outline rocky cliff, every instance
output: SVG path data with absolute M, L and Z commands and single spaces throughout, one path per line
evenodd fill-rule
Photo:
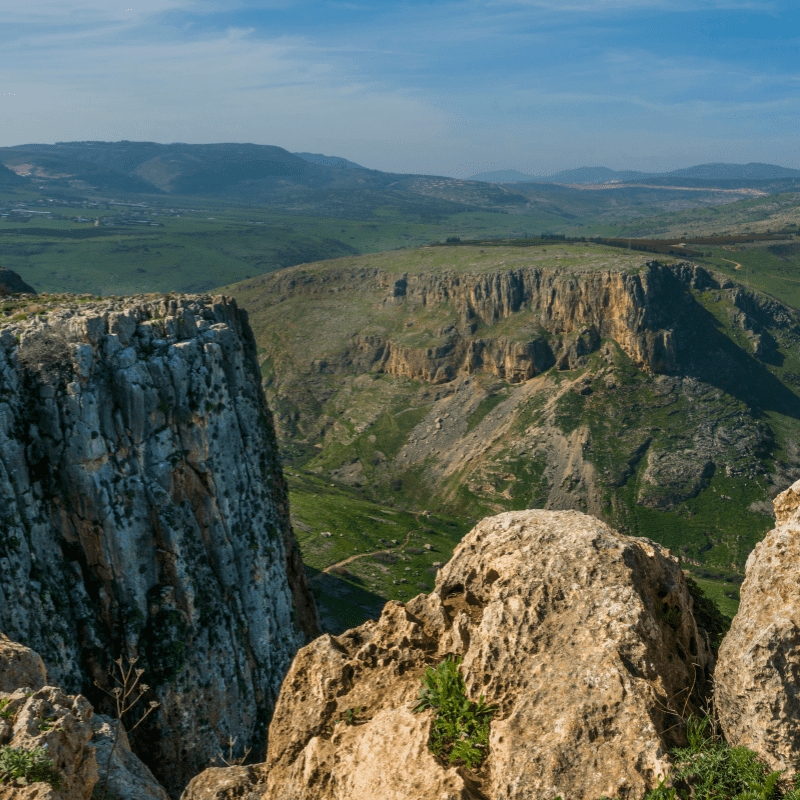
M 586 514 L 532 510 L 507 513 L 481 521 L 462 541 L 450 562 L 438 573 L 435 590 L 406 604 L 388 603 L 381 617 L 336 637 L 322 636 L 298 652 L 284 683 L 271 727 L 267 762 L 258 770 L 211 770 L 193 779 L 182 800 L 204 800 L 224 796 L 222 787 L 236 787 L 236 796 L 277 800 L 428 800 L 494 800 L 640 798 L 670 772 L 669 748 L 683 742 L 686 718 L 707 703 L 713 659 L 707 634 L 695 622 L 692 596 L 677 559 L 651 541 L 623 536 Z M 455 655 L 461 656 L 468 698 L 495 706 L 483 763 L 470 770 L 460 761 L 437 757 L 429 751 L 434 711 L 414 712 L 425 669 Z
M 800 321 L 795 310 L 686 260 L 667 262 L 591 245 L 574 244 L 543 248 L 428 248 L 304 265 L 242 283 L 232 290 L 252 316 L 268 398 L 287 460 L 299 472 L 385 505 L 461 515 L 470 521 L 505 510 L 534 507 L 585 511 L 628 533 L 646 535 L 680 551 L 689 562 L 741 570 L 750 550 L 772 524 L 770 498 L 800 477 L 796 457 L 800 450 Z M 334 529 L 309 520 L 304 546 L 310 554 L 322 550 L 313 533 Z
M 159 708 L 139 729 L 132 744 L 168 790 L 175 793 L 235 736 L 240 747 L 263 748 L 267 723 L 285 672 L 297 648 L 317 632 L 316 618 L 288 517 L 286 490 L 277 458 L 272 422 L 260 384 L 253 340 L 245 315 L 230 298 L 153 296 L 101 301 L 65 296 L 7 303 L 0 344 L 0 630 L 41 654 L 51 680 L 69 693 L 83 693 L 102 709 L 102 694 L 92 684 L 109 685 L 109 669 L 117 656 L 137 657 Z
M 772 769 L 796 772 L 800 755 L 800 598 L 797 587 L 800 564 L 800 480 L 775 499 L 776 527 L 756 547 L 747 560 L 746 578 L 742 587 L 740 608 L 721 646 L 716 674 L 716 705 L 725 735 L 732 744 L 745 746 L 757 752 Z

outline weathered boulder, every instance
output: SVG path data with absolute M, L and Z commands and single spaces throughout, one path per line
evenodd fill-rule
M 695 625 L 690 592 L 678 561 L 653 541 L 623 536 L 596 519 L 580 513 L 527 510 L 486 518 L 463 539 L 450 562 L 438 573 L 435 591 L 405 604 L 389 602 L 381 617 L 336 637 L 321 636 L 298 653 L 285 680 L 271 725 L 262 797 L 271 800 L 549 800 L 559 795 L 572 800 L 595 800 L 600 797 L 640 798 L 670 771 L 668 748 L 684 741 L 684 719 L 707 699 L 712 658 L 707 635 Z M 468 695 L 499 707 L 491 723 L 488 758 L 478 772 L 440 762 L 427 750 L 434 712 L 413 713 L 424 669 L 451 654 L 462 655 Z
M 82 695 L 66 696 L 58 687 L 46 686 L 31 694 L 22 688 L 10 694 L 0 693 L 0 698 L 7 701 L 4 710 L 8 716 L 0 720 L 0 745 L 29 752 L 43 747 L 58 777 L 57 790 L 46 782 L 38 781 L 26 790 L 18 783 L 9 797 L 51 798 L 55 800 L 89 800 L 98 779 L 98 773 L 94 750 L 89 744 L 92 734 L 91 721 L 92 707 Z M 5 786 L 0 785 L 0 798 L 4 797 Z
M 800 570 L 800 480 L 775 498 L 776 526 L 755 548 L 748 558 L 739 609 L 721 646 L 715 676 L 717 709 L 722 727 L 729 742 L 755 750 L 773 769 L 795 770 L 795 762 L 800 753 L 800 594 L 797 589 Z
M 126 733 L 119 721 L 95 714 L 86 697 L 65 695 L 59 688 L 47 685 L 47 676 L 41 658 L 32 650 L 9 640 L 0 632 L 0 746 L 30 751 L 43 747 L 59 780 L 52 782 L 38 781 L 24 788 L 21 783 L 0 784 L 0 800 L 10 798 L 36 800 L 84 800 L 92 796 L 93 788 L 107 789 L 108 796 L 121 800 L 168 800 L 168 796 L 145 765 L 131 752 Z
M 109 669 L 116 657 L 136 658 L 152 691 L 145 700 L 161 704 L 133 734 L 131 745 L 175 797 L 191 777 L 207 766 L 231 736 L 257 750 L 264 747 L 267 721 L 288 666 L 299 646 L 317 633 L 316 615 L 290 525 L 285 485 L 246 314 L 226 297 L 149 296 L 86 302 L 86 298 L 39 296 L 37 316 L 3 324 L 0 339 L 0 630 L 40 653 L 52 683 L 72 694 L 83 693 L 101 713 L 110 707 L 94 681 L 110 687 Z
M 90 744 L 94 748 L 98 767 L 99 778 L 98 785 L 107 787 L 107 794 L 120 800 L 169 800 L 166 791 L 160 786 L 151 772 L 131 750 L 127 733 L 119 720 L 112 719 L 102 714 L 96 714 L 91 721 L 93 734 Z
M 47 681 L 46 671 L 40 656 L 33 650 L 9 639 L 4 634 L 0 632 L 0 693 L 10 693 L 20 688 L 26 688 L 34 691 L 43 687 Z
M 209 768 L 192 779 L 181 796 L 181 800 L 260 800 L 261 792 L 258 787 L 261 777 L 260 770 L 251 766 L 238 766 Z

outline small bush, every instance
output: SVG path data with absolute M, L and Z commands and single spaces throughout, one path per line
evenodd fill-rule
M 418 703 L 414 708 L 415 713 L 432 707 L 436 712 L 428 747 L 432 753 L 453 763 L 460 760 L 473 770 L 487 754 L 490 718 L 496 709 L 486 705 L 483 694 L 476 703 L 467 699 L 464 679 L 458 670 L 462 660 L 461 656 L 441 662 L 436 668 L 428 667 L 422 679 L 423 686 L 420 690 Z
M 60 776 L 54 768 L 52 761 L 47 757 L 46 752 L 47 745 L 29 750 L 19 748 L 13 749 L 9 746 L 0 747 L 0 784 L 15 781 L 22 785 L 37 782 L 46 782 L 55 788 L 59 788 Z
M 18 349 L 17 358 L 20 365 L 29 373 L 36 374 L 46 383 L 56 382 L 68 378 L 72 371 L 72 361 L 69 346 L 65 335 L 63 331 L 51 328 L 44 328 L 27 332 Z

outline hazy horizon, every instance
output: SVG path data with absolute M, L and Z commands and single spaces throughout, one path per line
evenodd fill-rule
M 190 0 L 129 0 L 117 6 L 95 0 L 59 4 L 51 0 L 34 0 L 3 9 L 0 146 L 78 140 L 184 142 L 250 142 L 346 158 L 371 169 L 462 177 L 510 168 L 534 177 L 583 166 L 660 172 L 707 163 L 770 163 L 796 169 L 800 77 L 796 33 L 800 12 L 785 0 L 519 0 L 490 0 L 386 2 L 194 2 Z

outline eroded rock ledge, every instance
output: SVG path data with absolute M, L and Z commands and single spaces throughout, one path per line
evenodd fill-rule
M 182 800 L 210 800 L 228 777 L 242 797 L 276 800 L 422 800 L 551 800 L 559 795 L 575 800 L 595 800 L 599 797 L 641 798 L 669 769 L 668 748 L 682 742 L 685 716 L 706 703 L 713 663 L 707 635 L 695 625 L 690 594 L 678 561 L 656 543 L 624 536 L 582 513 L 530 510 L 503 514 L 483 520 L 467 535 L 438 576 L 435 591 L 405 604 L 388 603 L 381 617 L 336 637 L 322 636 L 298 652 L 283 686 L 271 726 L 268 755 L 258 779 L 222 771 L 200 774 L 187 789 Z M 424 668 L 451 654 L 461 655 L 470 698 L 482 695 L 499 710 L 491 725 L 488 760 L 478 773 L 440 763 L 427 750 L 433 712 L 412 713 Z M 354 725 L 346 723 L 347 709 L 363 708 Z
M 102 709 L 94 681 L 108 684 L 108 669 L 116 656 L 137 656 L 160 707 L 138 731 L 133 745 L 173 795 L 210 762 L 231 736 L 243 747 L 263 747 L 267 719 L 296 649 L 317 632 L 316 617 L 289 522 L 285 485 L 278 462 L 271 417 L 261 388 L 253 338 L 244 313 L 227 297 L 150 296 L 92 302 L 69 297 L 39 297 L 30 317 L 3 326 L 0 342 L 0 630 L 41 654 L 51 680 L 70 694 L 83 693 Z

